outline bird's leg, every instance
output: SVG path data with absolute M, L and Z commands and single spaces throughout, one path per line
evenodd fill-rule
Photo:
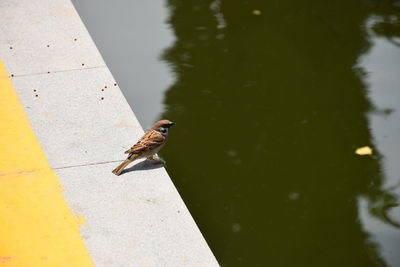
M 151 161 L 155 164 L 157 164 L 161 163 L 165 165 L 166 163 L 163 159 L 157 156 L 153 155 L 147 158 L 147 159 Z

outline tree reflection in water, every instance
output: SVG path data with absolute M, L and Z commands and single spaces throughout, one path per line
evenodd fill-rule
M 363 70 L 356 67 L 357 61 L 371 47 L 364 25 L 371 15 L 387 16 L 400 13 L 393 1 L 283 1 L 207 1 L 169 0 L 170 17 L 168 21 L 177 38 L 175 44 L 163 54 L 163 59 L 169 63 L 176 76 L 176 81 L 166 93 L 165 102 L 167 109 L 162 116 L 178 122 L 167 148 L 161 153 L 168 161 L 168 170 L 201 230 L 220 263 L 225 266 L 280 266 L 386 266 L 378 247 L 362 227 L 358 213 L 358 198 L 364 195 L 369 201 L 370 212 L 384 222 L 399 228 L 399 223 L 389 218 L 386 211 L 397 203 L 396 196 L 383 188 L 381 157 L 374 146 L 369 128 L 367 115 L 373 108 L 367 97 L 367 87 Z M 373 27 L 378 33 L 390 38 L 399 32 L 383 18 L 384 24 L 377 24 Z M 374 147 L 374 156 L 360 157 L 354 153 L 354 149 L 366 145 Z

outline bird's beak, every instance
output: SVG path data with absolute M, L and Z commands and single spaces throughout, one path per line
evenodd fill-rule
M 174 126 L 175 124 L 175 122 L 171 122 L 170 125 L 170 126 Z

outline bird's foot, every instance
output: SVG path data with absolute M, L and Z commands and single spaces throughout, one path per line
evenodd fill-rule
M 161 158 L 157 156 L 157 157 L 155 156 L 150 157 L 146 158 L 151 161 L 154 164 L 160 164 L 160 163 L 164 165 L 166 165 L 166 161 Z

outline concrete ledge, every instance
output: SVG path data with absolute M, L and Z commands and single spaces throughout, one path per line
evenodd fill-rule
M 142 129 L 101 57 L 70 1 L 66 0 L 44 0 L 39 3 L 28 0 L 5 0 L 0 2 L 0 16 L 2 20 L 0 27 L 0 58 L 4 63 L 14 86 L 38 140 L 52 167 L 56 172 L 64 188 L 64 196 L 74 214 L 81 214 L 85 219 L 85 223 L 81 228 L 81 233 L 95 266 L 217 266 L 218 264 L 175 188 L 164 168 L 140 163 L 130 171 L 119 177 L 114 176 L 111 171 L 124 156 L 123 151 L 132 145 L 143 133 Z

